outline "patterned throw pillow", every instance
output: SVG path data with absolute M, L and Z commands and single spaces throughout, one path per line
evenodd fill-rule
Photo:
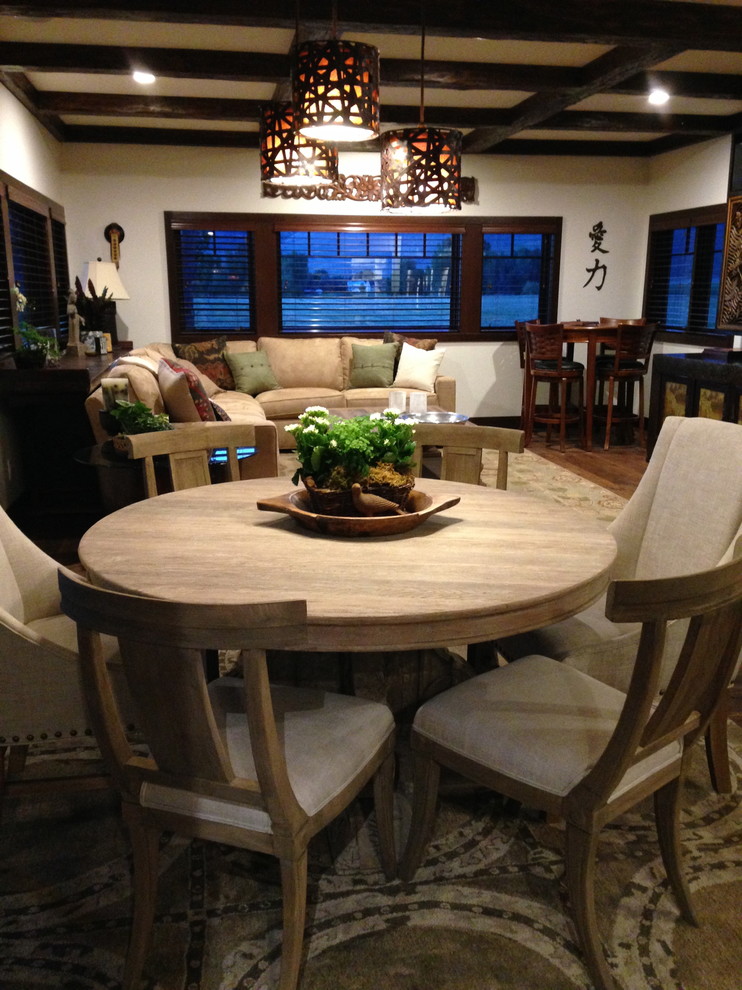
M 205 375 L 209 377 L 222 390 L 233 390 L 235 386 L 233 376 L 225 357 L 226 345 L 226 336 L 221 336 L 210 340 L 190 343 L 173 343 L 173 350 L 176 356 L 192 363 Z
M 402 345 L 406 343 L 421 350 L 428 351 L 435 349 L 437 342 L 437 338 L 417 338 L 407 337 L 402 334 L 386 331 L 383 337 L 383 343 L 394 343 L 397 348 L 396 356 L 394 366 L 394 373 L 396 374 L 402 349 Z
M 209 398 L 195 372 L 163 357 L 160 362 L 158 370 L 158 380 L 164 404 L 173 422 L 215 421 L 216 417 Z

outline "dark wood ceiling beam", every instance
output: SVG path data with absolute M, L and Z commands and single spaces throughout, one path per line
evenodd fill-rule
M 467 135 L 463 141 L 464 150 L 471 152 L 483 152 L 521 130 L 534 127 L 570 106 L 614 86 L 623 80 L 650 66 L 667 59 L 679 51 L 676 45 L 659 44 L 649 48 L 616 48 L 594 60 L 582 69 L 583 84 L 578 88 L 553 94 L 538 93 L 524 101 L 515 109 L 511 123 L 505 126 L 481 128 Z
M 68 114 L 110 116 L 141 116 L 204 120 L 258 121 L 261 101 L 255 100 L 178 97 L 165 97 L 138 95 L 97 94 L 69 92 L 39 92 L 38 103 L 40 109 L 58 114 Z
M 253 100 L 80 93 L 72 92 L 37 92 L 36 97 L 37 109 L 43 113 L 131 117 L 140 116 L 198 120 L 255 121 L 259 119 L 261 101 Z M 546 130 L 601 131 L 659 133 L 675 132 L 713 136 L 730 132 L 740 125 L 740 115 L 680 115 L 657 113 L 630 113 L 566 110 L 540 122 L 539 127 Z M 467 127 L 508 127 L 518 111 L 475 107 L 429 107 L 425 111 L 425 120 L 434 126 Z M 382 110 L 382 124 L 415 125 L 419 116 L 419 107 L 412 105 L 383 105 Z
M 603 131 L 653 133 L 667 133 L 676 132 L 711 136 L 729 133 L 739 125 L 740 114 L 722 115 L 700 115 L 688 114 L 611 112 L 566 110 L 538 124 L 541 130 Z
M 121 126 L 117 127 L 80 125 L 64 125 L 64 139 L 69 142 L 78 142 L 147 145 L 178 145 L 194 147 L 217 147 L 258 148 L 258 132 L 225 131 Z
M 24 74 L 11 72 L 0 71 L 0 83 L 5 86 L 32 115 L 58 140 L 62 141 L 64 138 L 62 125 L 57 117 L 48 112 L 41 110 L 38 106 L 38 92 L 32 85 Z
M 665 0 L 554 0 L 498 0 L 497 4 L 485 0 L 468 4 L 464 17 L 460 7 L 449 0 L 426 0 L 425 17 L 427 33 L 453 36 L 541 41 L 586 42 L 609 45 L 640 46 L 664 40 L 701 50 L 742 51 L 742 9 L 736 6 L 693 2 L 668 4 Z M 0 3 L 0 14 L 42 17 L 97 18 L 178 23 L 231 24 L 244 26 L 294 28 L 296 17 L 295 0 L 213 0 L 200 6 L 186 0 L 164 3 L 159 0 L 132 0 L 126 3 L 104 5 L 98 0 L 79 0 L 69 5 L 53 0 L 33 0 L 27 3 Z M 379 4 L 377 0 L 355 0 L 339 13 L 341 30 L 382 31 L 389 33 L 420 34 L 420 0 L 398 0 L 393 4 Z M 327 0 L 302 0 L 300 11 L 302 25 L 331 28 Z

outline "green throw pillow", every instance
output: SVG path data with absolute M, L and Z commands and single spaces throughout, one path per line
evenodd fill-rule
M 394 375 L 394 364 L 397 348 L 395 343 L 375 345 L 352 345 L 352 368 L 350 378 L 350 387 L 358 388 L 389 387 L 392 383 Z
M 260 351 L 241 353 L 225 353 L 226 359 L 234 378 L 236 390 L 255 396 L 260 393 L 281 388 L 271 368 L 266 352 Z

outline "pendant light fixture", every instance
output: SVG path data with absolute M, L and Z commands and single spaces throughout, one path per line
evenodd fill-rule
M 331 143 L 363 141 L 377 137 L 379 133 L 379 54 L 377 48 L 363 43 L 337 39 L 336 4 L 333 0 L 332 38 L 320 41 L 309 40 L 297 44 L 292 77 L 292 86 L 297 128 L 305 138 Z
M 291 102 L 275 102 L 261 106 L 260 133 L 260 164 L 262 181 L 273 185 L 288 186 L 324 186 L 333 184 L 338 178 L 338 158 L 337 149 L 306 138 L 296 130 L 294 109 Z
M 381 136 L 381 209 L 395 209 L 410 210 L 418 208 L 433 207 L 454 210 L 460 209 L 461 195 L 461 156 L 462 132 L 454 129 L 426 127 L 424 121 L 424 80 L 425 36 L 424 7 L 421 1 L 421 56 L 420 119 L 418 127 L 383 132 Z

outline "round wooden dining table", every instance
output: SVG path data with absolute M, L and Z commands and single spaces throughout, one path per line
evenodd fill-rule
M 78 556 L 94 584 L 137 595 L 189 602 L 230 603 L 306 599 L 308 615 L 308 640 L 303 649 L 318 651 L 403 650 L 491 640 L 560 620 L 584 608 L 604 591 L 616 552 L 615 542 L 603 527 L 571 509 L 535 497 L 490 488 L 425 479 L 418 486 L 435 500 L 458 495 L 458 504 L 426 519 L 418 528 L 398 535 L 348 538 L 324 535 L 304 529 L 291 517 L 258 510 L 256 501 L 284 493 L 292 485 L 287 479 L 273 478 L 218 484 L 162 495 L 129 505 L 101 519 L 82 537 Z

